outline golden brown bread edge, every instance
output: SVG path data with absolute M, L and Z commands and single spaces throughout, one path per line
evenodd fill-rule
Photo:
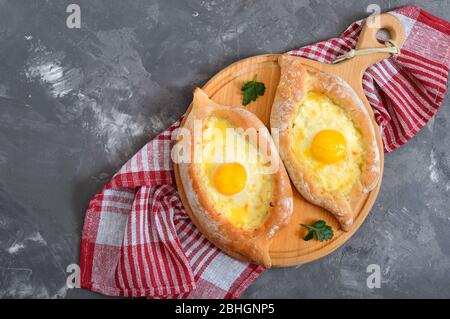
M 194 132 L 194 120 L 203 120 L 210 116 L 214 116 L 227 119 L 236 127 L 245 129 L 250 128 L 256 128 L 267 146 L 265 154 L 278 162 L 278 169 L 274 174 L 274 193 L 266 220 L 262 226 L 254 230 L 245 230 L 233 225 L 216 210 L 200 180 L 194 163 L 178 163 L 181 181 L 191 210 L 189 214 L 193 222 L 208 239 L 227 254 L 238 259 L 259 264 L 267 268 L 271 268 L 271 259 L 269 255 L 269 248 L 272 238 L 277 231 L 287 223 L 293 211 L 293 204 L 292 191 L 287 173 L 279 158 L 278 152 L 270 134 L 265 126 L 253 113 L 241 108 L 220 105 L 210 100 L 205 92 L 198 88 L 194 92 L 192 108 L 185 122 L 183 127 L 191 132 Z M 191 153 L 194 157 L 194 144 L 191 136 L 190 141 Z
M 322 207 L 334 214 L 344 231 L 348 231 L 353 223 L 355 215 L 353 208 L 359 201 L 364 194 L 370 192 L 378 183 L 380 172 L 380 157 L 376 139 L 375 130 L 369 113 L 360 99 L 350 86 L 336 75 L 328 74 L 301 63 L 299 58 L 285 54 L 279 57 L 278 62 L 281 68 L 281 76 L 272 107 L 270 122 L 272 130 L 278 128 L 279 139 L 275 138 L 280 155 L 291 180 L 299 192 L 305 199 L 314 204 Z M 364 148 L 364 153 L 360 180 L 354 184 L 349 197 L 336 194 L 332 194 L 325 192 L 314 179 L 312 173 L 300 163 L 296 159 L 291 147 L 290 137 L 293 121 L 297 113 L 298 108 L 309 91 L 315 91 L 326 95 L 338 105 L 344 109 L 351 119 L 357 129 L 361 132 Z

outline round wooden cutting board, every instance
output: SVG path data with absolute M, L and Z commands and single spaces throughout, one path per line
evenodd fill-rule
M 341 231 L 338 223 L 331 213 L 306 201 L 296 190 L 292 184 L 294 199 L 294 212 L 287 226 L 283 227 L 274 237 L 270 249 L 273 266 L 277 267 L 298 265 L 318 259 L 332 252 L 348 240 L 356 231 L 367 216 L 374 203 L 379 191 L 381 183 L 381 177 L 378 185 L 359 202 L 353 204 L 357 213 L 351 231 L 345 232 Z M 234 63 L 221 71 L 207 82 L 203 88 L 212 100 L 221 104 L 245 108 L 256 114 L 263 123 L 270 129 L 269 122 L 272 104 L 280 77 L 280 68 L 277 62 L 278 54 L 251 57 Z M 369 66 L 382 59 L 389 57 L 387 53 L 378 53 L 367 56 L 362 56 L 334 65 L 327 65 L 304 59 L 304 63 L 326 72 L 334 73 L 340 76 L 350 84 L 363 101 L 369 111 L 373 115 L 371 108 L 364 95 L 361 84 L 363 71 Z M 308 241 L 303 240 L 307 230 L 299 224 L 311 224 L 320 219 L 324 220 L 334 229 L 334 236 L 330 241 L 320 242 L 315 239 Z M 242 106 L 242 95 L 241 88 L 243 84 L 256 78 L 257 81 L 265 83 L 266 91 L 263 96 L 246 106 Z M 381 17 L 381 28 L 389 30 L 398 45 L 403 44 L 403 30 L 399 21 L 392 16 L 386 16 L 384 13 Z M 375 37 L 376 30 L 366 28 L 362 31 L 357 47 L 364 43 L 363 48 L 369 47 L 380 46 Z M 184 205 L 188 213 L 192 213 L 186 198 L 180 179 L 178 167 L 175 164 L 175 175 L 179 192 Z M 381 168 L 383 173 L 383 148 L 378 128 L 372 116 L 373 121 L 376 127 L 378 145 L 381 156 Z M 190 106 L 186 113 L 186 115 L 190 112 Z

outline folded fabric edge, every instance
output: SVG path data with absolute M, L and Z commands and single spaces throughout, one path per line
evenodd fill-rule
M 180 291 L 180 295 L 191 291 L 195 288 L 195 284 L 188 284 L 182 287 L 178 286 L 168 287 L 163 287 L 166 289 L 159 289 L 152 288 L 140 289 L 135 288 L 125 289 L 121 289 L 116 287 L 112 287 L 88 281 L 81 281 L 81 288 L 86 289 L 109 296 L 118 297 L 132 297 L 136 298 L 140 297 L 153 298 L 157 299 L 160 298 L 175 298 L 178 296 L 173 296 L 165 293 L 164 290 L 171 289 L 176 289 Z M 161 294 L 161 290 L 163 291 Z
M 95 211 L 98 204 L 97 194 L 91 201 L 87 210 L 83 227 L 80 254 L 80 287 L 86 289 L 110 296 L 125 297 L 151 297 L 160 298 L 175 297 L 180 294 L 188 293 L 197 287 L 195 282 L 185 284 L 181 286 L 168 286 L 153 288 L 120 288 L 103 285 L 92 280 L 92 275 L 94 256 L 94 252 L 96 244 L 95 240 L 92 240 L 87 236 L 97 232 L 92 232 L 91 228 L 94 223 L 95 218 L 92 216 L 98 212 Z M 168 291 L 177 291 L 177 295 L 172 296 Z
M 253 264 L 251 264 L 248 268 L 252 268 L 250 272 L 250 273 L 243 272 L 240 277 L 237 281 L 238 283 L 231 289 L 230 290 L 224 298 L 225 299 L 238 299 L 245 291 L 261 274 L 265 269 L 261 266 Z M 242 281 L 238 280 L 242 277 Z

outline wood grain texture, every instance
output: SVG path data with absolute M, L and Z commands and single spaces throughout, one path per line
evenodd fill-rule
M 357 203 L 355 203 L 355 211 L 359 211 L 349 232 L 340 231 L 338 222 L 331 213 L 306 201 L 292 186 L 294 197 L 294 212 L 288 225 L 279 231 L 273 239 L 270 250 L 273 266 L 278 267 L 298 265 L 316 260 L 332 252 L 346 242 L 359 228 L 369 213 L 377 197 L 381 184 L 381 177 L 377 186 Z M 278 54 L 271 54 L 252 57 L 236 62 L 224 69 L 208 81 L 202 89 L 217 103 L 238 107 L 242 107 L 242 96 L 241 89 L 242 85 L 256 76 L 257 80 L 265 83 L 266 91 L 264 95 L 245 107 L 257 115 L 265 125 L 269 125 L 271 107 L 280 76 L 280 69 L 277 62 Z M 390 56 L 386 53 L 378 53 L 364 56 L 357 56 L 352 59 L 333 65 L 319 63 L 308 59 L 300 58 L 304 64 L 318 69 L 324 72 L 336 74 L 347 82 L 357 93 L 372 116 L 372 120 L 376 128 L 377 141 L 381 157 L 380 162 L 382 176 L 384 160 L 382 140 L 369 103 L 366 98 L 362 86 L 362 76 L 367 67 Z M 404 32 L 400 21 L 392 15 L 383 14 L 379 16 L 379 25 L 372 27 L 364 26 L 356 48 L 383 47 L 376 39 L 376 33 L 378 29 L 387 29 L 398 46 L 401 46 L 404 40 Z M 321 218 L 333 227 L 335 234 L 332 240 L 324 242 L 320 242 L 316 240 L 306 241 L 302 240 L 307 231 L 300 224 L 310 224 Z M 187 211 L 191 216 L 191 211 L 181 184 L 178 168 L 175 164 L 175 175 L 178 189 L 182 200 Z M 189 106 L 186 115 L 191 110 Z

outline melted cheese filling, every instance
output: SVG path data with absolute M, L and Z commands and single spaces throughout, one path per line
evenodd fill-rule
M 340 194 L 345 196 L 349 196 L 355 182 L 360 178 L 363 152 L 363 144 L 361 134 L 355 127 L 353 122 L 344 109 L 337 105 L 323 93 L 309 92 L 303 102 L 298 108 L 298 112 L 292 123 L 291 138 L 291 148 L 300 164 L 310 171 L 316 182 L 327 192 Z M 322 150 L 322 155 L 326 158 L 317 157 L 317 149 Z M 333 153 L 333 147 L 342 153 Z M 317 136 L 321 137 L 317 143 Z

